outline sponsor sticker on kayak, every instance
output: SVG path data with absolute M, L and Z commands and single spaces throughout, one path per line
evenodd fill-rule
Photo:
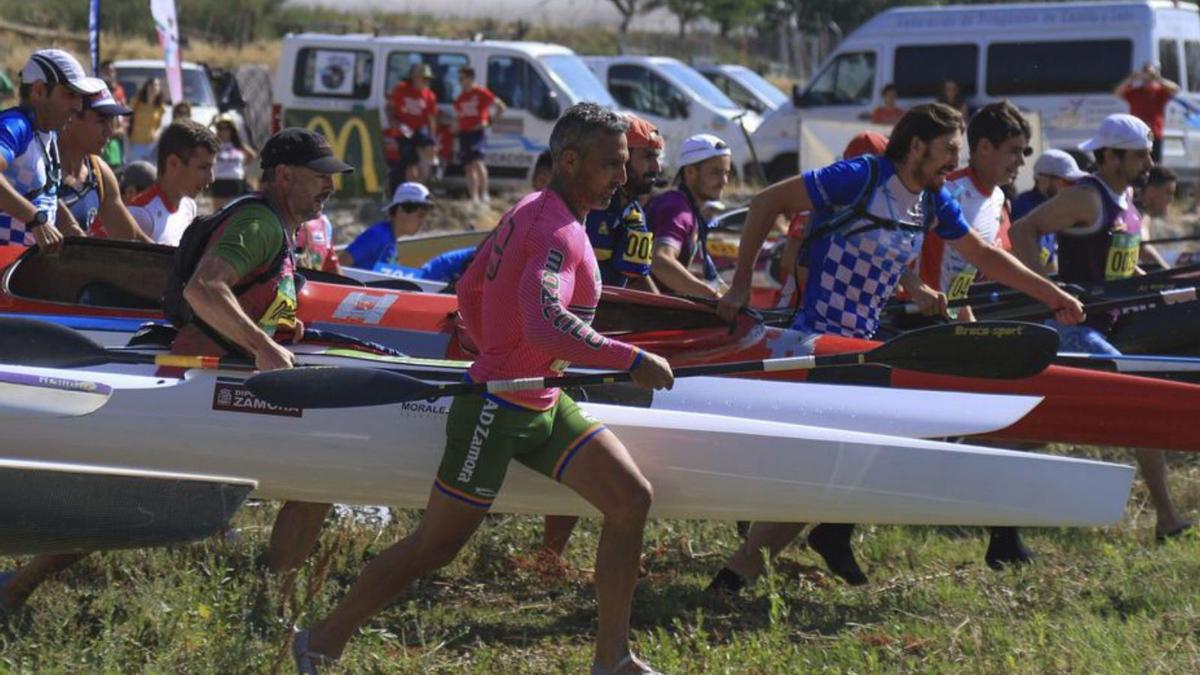
M 242 380 L 227 378 L 218 378 L 215 384 L 212 409 L 219 411 L 292 417 L 302 417 L 303 410 L 299 408 L 276 406 L 254 395 L 244 384 Z
M 379 324 L 384 315 L 396 299 L 396 295 L 374 295 L 363 292 L 351 292 L 339 304 L 333 315 L 333 318 L 351 321 L 357 321 L 367 324 Z

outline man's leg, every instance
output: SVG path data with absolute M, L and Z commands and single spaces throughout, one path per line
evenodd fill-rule
M 89 554 L 87 551 L 80 553 L 46 554 L 36 556 L 24 565 L 17 569 L 0 590 L 0 606 L 10 610 L 21 607 L 32 593 L 46 580 L 54 574 L 65 569 Z
M 332 505 L 327 503 L 316 503 L 289 501 L 280 509 L 274 524 L 268 552 L 268 568 L 271 572 L 278 573 L 291 571 L 300 567 L 311 553 L 319 537 L 324 520 Z
M 1135 455 L 1142 477 L 1146 484 L 1157 515 L 1156 534 L 1159 538 L 1178 533 L 1192 524 L 1185 520 L 1175 506 L 1171 498 L 1167 481 L 1167 470 L 1164 452 L 1158 450 L 1136 449 Z
M 466 181 L 468 196 L 469 201 L 476 201 L 478 197 L 478 181 L 473 161 L 468 161 L 464 163 L 464 174 Z
M 421 522 L 413 533 L 384 551 L 368 565 L 330 615 L 310 627 L 308 646 L 314 652 L 332 658 L 338 658 L 357 629 L 374 615 L 396 599 L 414 580 L 451 562 L 478 527 L 487 513 L 487 509 L 469 505 L 433 488 Z
M 772 558 L 798 536 L 806 524 L 801 523 L 755 522 L 751 526 L 742 544 L 727 560 L 724 567 L 715 577 L 709 588 L 715 590 L 726 590 L 737 591 L 746 583 L 754 580 L 762 571 L 765 565 L 762 549 L 768 549 Z
M 543 542 L 542 546 L 543 550 L 553 553 L 560 558 L 563 556 L 571 535 L 579 519 L 573 516 L 545 516 Z
M 489 175 L 485 159 L 480 158 L 476 160 L 478 166 L 479 176 L 479 199 L 485 203 L 490 202 L 490 196 Z
M 595 582 L 599 617 L 595 661 L 600 667 L 611 668 L 629 654 L 629 626 L 633 594 L 637 580 L 645 521 L 653 498 L 652 488 L 640 472 L 624 446 L 612 432 L 606 429 L 599 432 L 580 448 L 561 474 L 560 481 L 586 499 L 602 513 L 604 517 L 595 566 Z

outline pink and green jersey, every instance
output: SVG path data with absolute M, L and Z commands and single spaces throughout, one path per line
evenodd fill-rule
M 501 223 L 459 281 L 457 288 L 460 311 L 467 334 L 480 351 L 468 373 L 473 382 L 556 375 L 572 363 L 599 368 L 630 369 L 641 359 L 641 349 L 601 335 L 590 326 L 600 300 L 601 284 L 597 263 L 585 229 L 556 192 L 547 190 L 527 195 L 502 217 Z M 503 394 L 502 400 L 530 409 L 545 410 L 555 406 L 559 392 L 557 388 Z

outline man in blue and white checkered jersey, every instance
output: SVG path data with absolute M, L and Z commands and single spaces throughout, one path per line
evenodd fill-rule
M 67 52 L 55 49 L 35 51 L 22 70 L 18 106 L 0 112 L 0 245 L 38 245 L 42 250 L 53 251 L 61 245 L 62 236 L 55 224 L 61 168 L 57 145 L 57 133 L 82 106 L 82 97 L 100 92 L 105 86 L 102 80 L 87 76 L 79 62 Z
M 719 300 L 718 313 L 729 320 L 747 303 L 755 260 L 768 231 L 778 216 L 811 211 L 801 262 L 808 269 L 803 301 L 792 328 L 813 337 L 824 333 L 870 339 L 877 330 L 881 308 L 901 282 L 924 311 L 946 314 L 946 295 L 923 284 L 911 266 L 918 256 L 926 231 L 932 229 L 969 263 L 990 278 L 1032 296 L 1050 307 L 1059 321 L 1072 326 L 1085 318 L 1080 302 L 999 248 L 981 240 L 964 219 L 960 207 L 945 187 L 946 176 L 956 168 L 965 124 L 959 111 L 936 102 L 912 107 L 896 124 L 883 155 L 870 155 L 839 162 L 774 184 L 753 197 L 739 247 L 739 264 L 728 293 Z M 755 523 L 741 546 L 713 581 L 712 588 L 736 590 L 763 569 L 762 547 L 778 552 L 800 533 L 804 525 L 792 523 Z M 807 540 L 835 573 L 853 584 L 867 583 L 850 547 L 851 524 L 821 524 L 811 531 Z

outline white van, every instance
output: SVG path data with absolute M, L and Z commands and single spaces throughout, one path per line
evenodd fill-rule
M 768 117 L 754 135 L 755 146 L 771 180 L 794 174 L 798 165 L 798 127 L 801 116 L 864 118 L 880 103 L 882 87 L 894 83 L 901 107 L 931 101 L 943 80 L 954 79 L 971 107 L 1004 97 L 1023 109 L 1040 112 L 1047 147 L 1072 147 L 1090 136 L 1107 114 L 1129 111 L 1126 103 L 1112 94 L 1117 83 L 1148 61 L 1159 61 L 1163 75 L 1183 87 L 1179 97 L 1194 104 L 1200 91 L 1200 15 L 1195 4 L 1153 0 L 1137 2 L 1083 2 L 895 8 L 879 14 L 848 36 L 825 62 L 806 89 L 794 91 L 793 101 Z M 1169 105 L 1164 142 L 1164 164 L 1194 178 L 1200 169 L 1200 133 L 1189 129 L 1182 105 Z
M 693 67 L 707 78 L 732 100 L 741 107 L 761 115 L 767 114 L 786 104 L 789 99 L 788 95 L 756 72 L 745 66 L 736 64 L 723 64 L 708 62 L 694 62 Z
M 667 146 L 664 159 L 667 166 L 673 166 L 676 154 L 683 140 L 693 135 L 707 133 L 718 136 L 729 145 L 733 153 L 733 165 L 740 175 L 751 160 L 747 135 L 754 132 L 762 119 L 755 113 L 741 108 L 696 70 L 674 58 L 642 56 L 584 56 L 584 60 L 606 86 L 617 103 L 657 126 Z
M 388 124 L 386 103 L 389 92 L 418 63 L 428 64 L 434 74 L 430 84 L 439 101 L 438 134 L 444 158 L 448 159 L 447 182 L 463 182 L 454 141 L 453 101 L 459 94 L 458 69 L 468 65 L 474 68 L 477 80 L 495 93 L 509 105 L 507 113 L 493 120 L 488 134 L 486 160 L 493 186 L 526 187 L 538 155 L 547 148 L 550 132 L 561 112 L 575 103 L 589 101 L 616 109 L 616 103 L 583 62 L 570 50 L 559 45 L 531 42 L 445 40 L 415 36 L 337 35 L 306 33 L 285 36 L 274 84 L 273 128 L 301 126 L 320 131 L 330 140 L 338 157 L 361 169 L 339 181 L 339 189 L 348 194 L 378 194 L 386 190 L 388 170 L 383 153 L 382 131 Z

